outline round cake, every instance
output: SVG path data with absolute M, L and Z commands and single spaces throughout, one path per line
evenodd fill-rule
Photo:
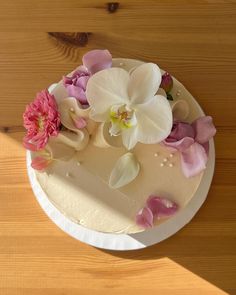
M 49 199 L 62 213 L 75 222 L 94 230 L 107 233 L 136 233 L 158 225 L 182 210 L 193 197 L 201 182 L 207 164 L 209 144 L 209 139 L 213 137 L 216 131 L 211 117 L 205 115 L 193 97 L 179 81 L 153 63 L 145 63 L 134 59 L 112 58 L 108 50 L 92 50 L 85 55 L 80 66 L 57 83 L 50 93 L 46 90 L 39 93 L 34 102 L 27 106 L 24 116 L 24 125 L 27 131 L 24 141 L 25 147 L 31 151 L 32 165 L 36 172 L 37 181 Z

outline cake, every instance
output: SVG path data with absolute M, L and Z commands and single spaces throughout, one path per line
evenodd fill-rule
M 30 150 L 32 159 L 31 167 L 35 169 L 37 181 L 51 202 L 68 218 L 85 227 L 104 233 L 137 233 L 158 225 L 180 212 L 194 196 L 203 178 L 208 159 L 209 141 L 214 135 L 216 131 L 210 116 L 206 116 L 193 97 L 179 81 L 153 63 L 146 63 L 138 60 L 121 58 L 113 58 L 108 50 L 93 50 L 83 55 L 82 64 L 71 73 L 63 77 L 50 92 L 46 89 L 38 93 L 34 101 L 27 106 L 23 116 L 26 133 L 23 142 L 26 149 Z

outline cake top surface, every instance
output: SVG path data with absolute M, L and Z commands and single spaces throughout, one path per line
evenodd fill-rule
M 40 183 L 53 203 L 74 220 L 88 227 L 105 232 L 136 232 L 152 226 L 171 216 L 187 203 L 194 194 L 200 182 L 207 163 L 209 139 L 216 133 L 211 117 L 205 116 L 200 108 L 189 92 L 177 80 L 167 73 L 160 70 L 157 64 L 125 59 L 112 59 L 108 50 L 94 50 L 83 56 L 82 65 L 61 80 L 51 94 L 46 90 L 39 93 L 34 102 L 27 106 L 24 116 L 24 125 L 28 131 L 23 141 L 26 148 L 32 150 L 32 167 L 38 171 L 37 176 Z

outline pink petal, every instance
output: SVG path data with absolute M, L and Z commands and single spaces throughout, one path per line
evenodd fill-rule
M 82 88 L 72 85 L 67 85 L 67 87 L 66 88 L 69 96 L 74 97 L 79 100 L 82 104 L 86 104 L 88 103 L 87 100 L 85 93 L 85 92 Z
M 37 151 L 38 150 L 36 145 L 33 144 L 25 140 L 23 140 L 23 146 L 27 149 L 31 151 Z
M 207 142 L 215 135 L 216 131 L 216 129 L 213 123 L 212 119 L 213 118 L 209 116 L 205 116 L 199 118 L 192 123 L 192 127 L 194 128 L 196 134 L 195 139 L 198 143 L 203 144 Z
M 108 68 L 110 68 L 112 64 L 112 57 L 109 51 L 107 50 L 92 50 L 85 54 L 82 59 L 83 63 L 84 66 L 93 74 L 101 70 Z
M 178 205 L 174 202 L 166 198 L 157 196 L 150 196 L 147 201 L 147 205 L 150 210 L 152 211 L 154 218 L 161 219 L 159 218 L 168 217 L 174 215 L 178 210 Z
M 194 176 L 198 174 L 206 168 L 207 158 L 208 158 L 205 150 L 203 146 L 196 142 L 197 143 L 192 144 L 189 148 L 181 153 L 181 162 L 182 168 L 184 175 L 188 178 Z
M 171 138 L 170 140 L 165 140 L 162 142 L 165 146 L 182 152 L 183 151 L 187 149 L 194 143 L 194 139 L 190 137 L 184 137 L 183 139 L 176 141 L 171 142 Z
M 39 156 L 38 156 L 34 158 L 33 158 L 31 163 L 31 167 L 36 170 L 41 171 L 43 170 L 49 165 L 50 161 L 50 160 L 44 158 Z
M 185 137 L 190 137 L 194 138 L 195 136 L 195 132 L 193 128 L 190 124 L 185 122 L 175 121 L 173 124 L 172 130 L 169 136 L 168 135 L 168 139 L 172 139 L 179 140 L 184 138 Z
M 149 208 L 145 207 L 141 209 L 136 216 L 136 223 L 141 227 L 145 228 L 149 228 L 153 226 L 153 216 L 152 212 Z
M 84 118 L 80 117 L 81 118 L 72 118 L 75 126 L 76 128 L 81 129 L 85 128 L 87 126 L 87 122 Z

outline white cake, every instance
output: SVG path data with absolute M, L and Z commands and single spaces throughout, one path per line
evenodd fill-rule
M 86 145 L 82 148 L 77 148 L 70 142 L 57 136 L 53 139 L 56 144 L 56 151 L 60 150 L 59 154 L 65 154 L 65 159 L 55 160 L 46 167 L 36 172 L 37 180 L 50 201 L 64 214 L 72 220 L 88 228 L 98 231 L 109 233 L 135 233 L 145 230 L 148 226 L 141 226 L 137 221 L 138 214 L 142 214 L 142 208 L 147 207 L 146 203 L 149 196 L 160 196 L 172 203 L 168 205 L 178 204 L 178 211 L 185 207 L 194 195 L 204 175 L 204 169 L 188 178 L 184 173 L 181 164 L 181 152 L 169 148 L 161 142 L 148 144 L 138 142 L 134 147 L 129 150 L 122 144 L 120 136 L 115 137 L 112 146 L 104 133 L 104 123 L 96 122 L 96 126 L 89 131 L 89 137 L 86 141 Z M 186 122 L 190 123 L 205 115 L 192 96 L 179 81 L 173 78 L 173 86 L 169 93 L 174 100 L 169 102 L 175 117 L 179 120 L 183 119 Z M 124 186 L 122 176 L 119 184 L 111 185 L 111 174 L 117 161 L 124 155 L 131 158 L 131 165 L 138 168 L 131 169 L 129 173 L 127 172 L 130 166 L 125 167 L 125 173 L 129 175 L 125 177 Z M 116 58 L 112 60 L 112 68 L 121 68 L 132 74 L 143 62 L 137 60 Z M 63 101 L 68 97 L 68 92 L 61 80 L 52 91 L 60 110 L 64 107 Z M 150 226 L 156 226 L 172 216 L 156 216 Z M 32 152 L 32 158 L 37 157 L 38 150 Z M 136 174 L 132 179 L 128 179 L 134 170 Z M 158 93 L 165 95 L 163 90 L 159 88 Z M 60 132 L 69 132 L 68 129 Z M 47 144 L 50 146 L 50 139 Z M 106 123 L 109 129 L 110 125 Z M 71 137 L 74 131 L 72 129 Z

